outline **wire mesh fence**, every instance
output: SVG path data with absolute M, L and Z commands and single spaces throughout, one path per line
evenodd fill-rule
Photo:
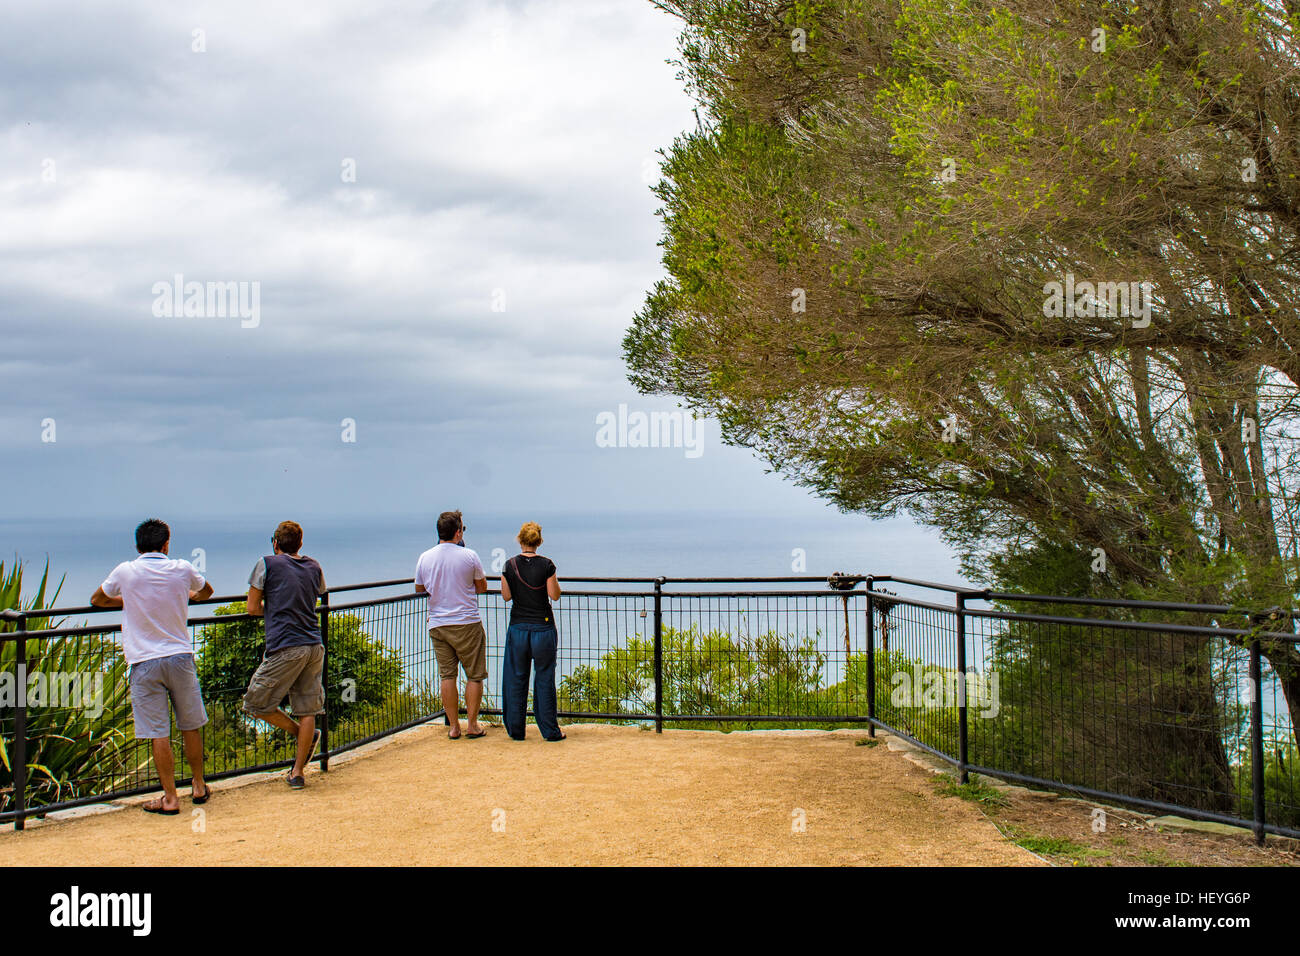
M 834 725 L 860 718 L 850 672 L 856 658 L 863 656 L 864 602 L 862 593 L 832 593 L 780 592 L 763 594 L 694 592 L 665 595 L 662 638 L 664 714 L 686 722 L 728 722 L 745 727 L 765 727 L 799 718 L 803 721 Z
M 1257 640 L 1280 660 L 1289 658 L 1297 637 L 1242 628 L 1179 623 L 1174 612 L 1131 601 L 1121 608 L 1128 619 L 1100 620 L 1004 609 L 969 608 L 965 599 L 983 597 L 982 592 L 966 592 L 951 607 L 886 593 L 873 596 L 877 691 L 874 712 L 884 727 L 901 732 L 968 772 L 972 771 L 1224 822 L 1250 822 L 1258 832 L 1300 833 L 1300 786 L 1293 721 L 1282 681 L 1264 650 L 1258 653 L 1259 676 L 1251 677 L 1252 645 Z M 1080 600 L 1076 612 L 1095 610 Z M 1164 621 L 1145 620 L 1160 610 Z
M 607 591 L 567 591 L 553 609 L 559 639 L 556 660 L 558 716 L 572 720 L 613 720 L 617 722 L 643 722 L 654 718 L 654 627 L 653 592 Z M 501 668 L 509 622 L 509 607 L 495 591 L 481 597 L 488 647 L 488 676 L 485 687 L 484 713 L 501 713 Z
M 1294 635 L 1174 623 L 1177 614 L 1157 605 L 1109 606 L 1107 620 L 967 606 L 988 594 L 947 587 L 952 604 L 876 590 L 882 578 L 835 582 L 807 579 L 588 580 L 609 585 L 603 590 L 567 591 L 555 607 L 559 644 L 556 673 L 560 718 L 722 729 L 802 726 L 883 728 L 903 735 L 953 762 L 963 775 L 973 771 L 1219 820 L 1251 823 L 1257 831 L 1300 835 L 1300 773 L 1283 666 Z M 158 788 L 147 741 L 135 740 L 118 623 L 47 628 L 17 637 L 28 621 L 10 611 L 0 647 L 0 821 Z M 426 598 L 401 581 L 374 584 L 403 592 L 376 598 L 357 594 L 369 585 L 333 589 L 320 608 L 327 649 L 325 738 L 321 757 L 444 715 L 436 658 L 428 633 Z M 207 777 L 289 766 L 294 741 L 242 712 L 242 697 L 263 653 L 262 623 L 230 598 L 224 606 L 196 608 L 189 627 L 209 721 L 204 734 Z M 500 713 L 501 665 L 510 608 L 493 589 L 478 601 L 488 640 L 484 713 Z M 179 775 L 184 775 L 184 753 L 173 740 Z M 21 685 L 26 693 L 4 697 L 2 689 Z

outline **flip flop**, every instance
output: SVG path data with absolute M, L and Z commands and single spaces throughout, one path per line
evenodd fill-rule
M 305 788 L 305 780 L 303 776 L 290 776 L 287 778 L 290 789 L 300 790 Z
M 164 815 L 179 815 L 180 811 L 179 808 L 171 810 L 165 809 L 160 799 L 157 807 L 150 807 L 147 803 L 143 807 L 144 811 L 148 813 Z
M 194 797 L 192 793 L 192 803 L 199 805 L 206 804 L 212 795 L 212 791 L 210 785 L 205 782 L 205 790 L 202 797 Z

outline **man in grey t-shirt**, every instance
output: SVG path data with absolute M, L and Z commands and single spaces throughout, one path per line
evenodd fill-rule
M 324 654 L 317 609 L 317 596 L 327 590 L 321 568 L 314 559 L 299 554 L 303 533 L 297 522 L 285 521 L 278 526 L 272 540 L 274 553 L 258 561 L 250 576 L 247 606 L 248 614 L 265 617 L 265 656 L 251 680 L 243 702 L 244 711 L 291 734 L 297 741 L 295 761 L 287 779 L 291 789 L 305 788 L 305 767 L 314 755 L 321 734 L 316 728 L 316 716 L 325 713 L 322 675 Z M 282 711 L 279 705 L 287 695 L 295 721 Z

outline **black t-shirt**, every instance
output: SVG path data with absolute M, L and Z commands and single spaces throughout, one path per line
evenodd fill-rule
M 554 563 L 548 558 L 538 555 L 533 556 L 520 554 L 510 559 L 503 568 L 503 575 L 510 589 L 512 600 L 510 623 L 532 622 L 554 624 L 545 584 L 556 571 Z

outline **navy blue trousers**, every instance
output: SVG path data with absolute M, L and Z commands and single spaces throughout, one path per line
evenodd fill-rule
M 506 636 L 503 660 L 502 693 L 504 723 L 509 736 L 514 739 L 524 739 L 530 669 L 535 671 L 534 686 L 534 710 L 538 728 L 546 740 L 559 740 L 562 735 L 557 719 L 557 699 L 555 679 L 558 634 L 554 624 L 523 622 L 510 625 Z

